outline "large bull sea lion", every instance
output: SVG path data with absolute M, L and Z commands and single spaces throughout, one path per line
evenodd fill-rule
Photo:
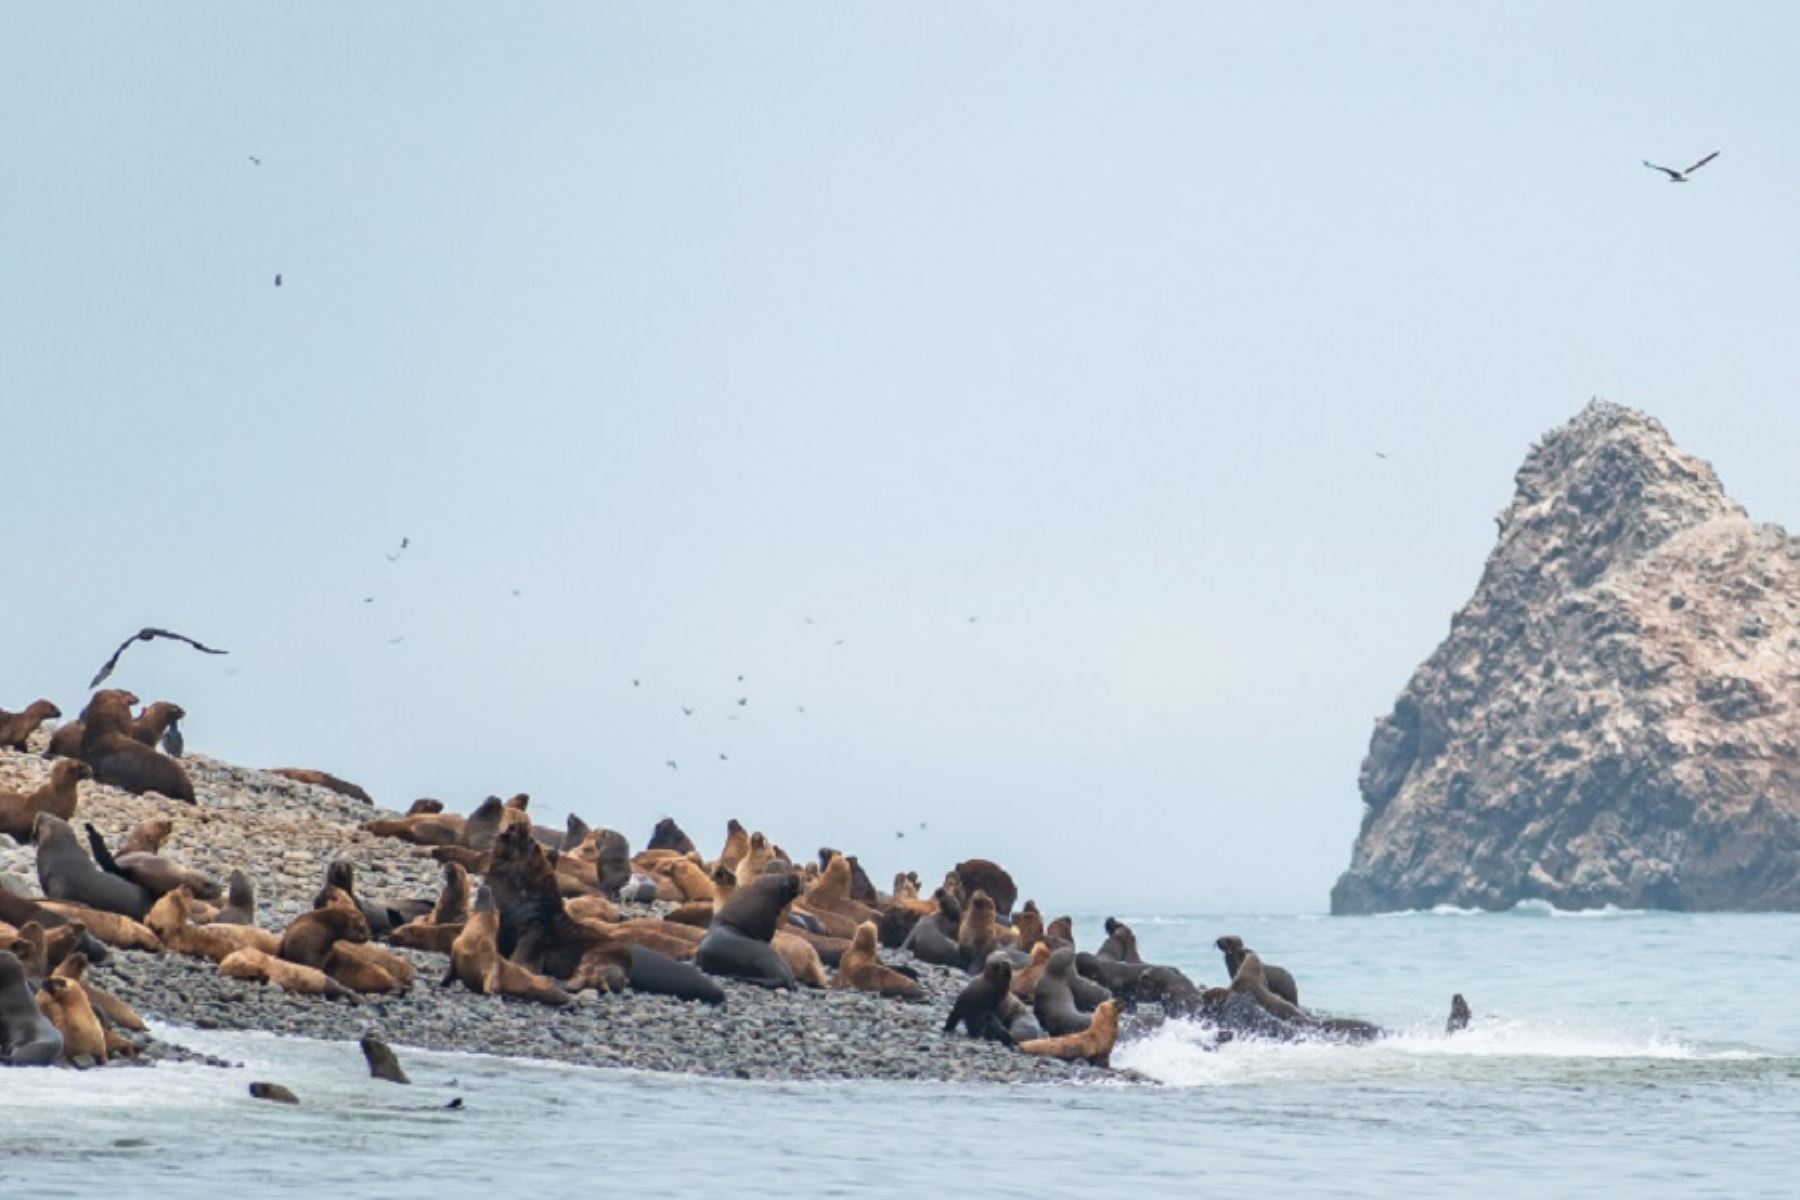
M 793 972 L 771 944 L 783 911 L 800 895 L 801 885 L 798 875 L 779 874 L 762 876 L 741 883 L 726 902 L 715 909 L 714 917 L 696 953 L 696 966 L 710 974 L 734 978 L 766 987 L 793 990 L 797 985 Z
M 8 951 L 0 950 L 0 1062 L 16 1065 L 48 1065 L 56 1062 L 63 1053 L 63 1036 L 53 1023 L 39 1010 L 19 959 Z
M 41 890 L 47 898 L 74 902 L 93 908 L 126 916 L 141 922 L 156 899 L 140 885 L 100 870 L 81 847 L 72 828 L 66 821 L 47 813 L 41 813 L 35 818 L 34 839 L 37 844 L 37 873 Z

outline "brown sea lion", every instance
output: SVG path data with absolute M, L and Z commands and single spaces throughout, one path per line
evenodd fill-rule
M 678 961 L 690 961 L 696 952 L 701 931 L 680 924 L 666 925 L 658 920 L 632 920 L 605 924 L 598 927 L 603 934 L 611 940 L 629 945 L 643 947 Z
M 957 938 L 958 950 L 963 966 L 972 973 L 983 969 L 990 955 L 999 945 L 996 929 L 996 904 L 984 890 L 976 889 L 969 898 L 958 927 Z
M 152 908 L 145 922 L 167 950 L 192 957 L 206 958 L 218 964 L 236 950 L 248 947 L 268 953 L 278 953 L 282 941 L 275 933 L 251 925 L 235 924 L 193 925 L 192 920 L 193 896 L 184 888 L 178 888 L 163 895 Z
M 686 858 L 673 858 L 658 864 L 655 873 L 670 880 L 680 892 L 682 901 L 713 901 L 716 897 L 716 889 L 710 876 L 703 868 Z
M 86 926 L 80 922 L 72 922 L 67 925 L 45 929 L 43 935 L 43 945 L 44 965 L 47 970 L 56 968 L 72 954 L 77 953 L 86 935 Z
M 93 772 L 86 764 L 74 759 L 60 759 L 52 765 L 49 779 L 43 784 L 29 792 L 0 792 L 0 832 L 22 841 L 32 838 L 34 817 L 40 812 L 49 813 L 67 821 L 73 817 L 78 802 L 77 787 L 79 781 L 93 779 Z
M 410 920 L 424 915 L 434 907 L 434 901 L 418 898 L 371 899 L 360 895 L 356 886 L 354 864 L 346 859 L 335 859 L 328 866 L 323 887 L 314 902 L 315 907 L 325 906 L 333 890 L 343 892 L 361 913 L 368 924 L 370 937 L 383 937 Z
M 87 855 L 68 822 L 51 814 L 39 812 L 33 820 L 37 875 L 42 892 L 50 899 L 77 903 L 141 921 L 156 898 L 138 884 L 101 870 Z M 99 935 L 99 930 L 90 922 L 90 927 Z
M 327 954 L 324 967 L 325 972 L 340 983 L 356 992 L 364 994 L 377 994 L 405 991 L 405 985 L 388 967 L 387 963 L 374 957 L 376 953 L 396 958 L 380 947 L 369 943 L 354 943 L 340 940 L 332 944 Z
M 490 795 L 484 799 L 464 821 L 461 840 L 461 845 L 471 850 L 486 851 L 491 849 L 507 810 L 504 802 L 498 796 Z
M 1119 1005 L 1116 1000 L 1107 1000 L 1098 1006 L 1086 1028 L 1078 1033 L 1020 1042 L 1017 1048 L 1023 1053 L 1069 1060 L 1084 1060 L 1104 1068 L 1110 1064 L 1110 1053 L 1118 1039 Z
M 248 1092 L 251 1097 L 267 1101 L 292 1105 L 298 1105 L 300 1102 L 297 1096 L 287 1086 L 267 1081 L 253 1081 L 248 1086 Z
M 452 945 L 450 965 L 443 982 L 460 981 L 468 989 L 479 994 L 509 995 L 557 1006 L 567 1006 L 574 998 L 550 979 L 502 957 L 497 948 L 499 917 L 494 898 L 488 886 L 483 885 L 477 892 L 463 931 Z
M 105 989 L 87 979 L 86 974 L 89 963 L 86 954 L 77 952 L 64 959 L 54 970 L 53 975 L 80 983 L 92 1007 L 105 1024 L 142 1033 L 147 1027 L 142 1017 L 129 1005 Z
M 770 842 L 762 832 L 756 831 L 750 835 L 748 849 L 736 867 L 735 878 L 740 887 L 760 877 L 766 867 L 775 860 L 774 850 Z
M 819 876 L 803 893 L 800 904 L 807 911 L 815 913 L 829 912 L 843 917 L 851 922 L 847 936 L 854 938 L 856 926 L 865 921 L 878 921 L 880 916 L 879 910 L 852 898 L 853 873 L 848 858 L 833 850 L 823 848 L 820 852 L 822 867 Z
M 737 867 L 750 850 L 750 835 L 734 817 L 727 822 L 727 838 L 719 856 L 714 861 L 715 865 L 723 867 L 731 872 L 735 881 Z
M 1032 947 L 1030 961 L 1028 965 L 1015 971 L 1012 986 L 1013 993 L 1029 1005 L 1033 1000 L 1038 980 L 1044 972 L 1051 954 L 1049 946 L 1040 940 Z
M 1066 946 L 1072 949 L 1075 945 L 1072 920 L 1069 916 L 1061 916 L 1051 921 L 1044 931 L 1045 940 L 1049 942 L 1053 951 Z
M 323 771 L 299 768 L 278 768 L 269 770 L 268 773 L 322 788 L 358 801 L 373 805 L 372 797 L 360 786 Z
M 68 1063 L 85 1056 L 102 1065 L 108 1061 L 106 1039 L 101 1025 L 84 991 L 76 981 L 52 976 L 42 982 L 35 1001 L 40 1010 L 62 1035 L 63 1041 L 62 1059 Z
M 325 970 L 332 946 L 342 939 L 355 943 L 367 942 L 370 936 L 367 921 L 353 903 L 335 903 L 303 913 L 292 920 L 282 933 L 277 952 L 279 957 L 286 961 Z
M 373 1078 L 405 1085 L 410 1082 L 392 1049 L 382 1040 L 369 1033 L 364 1033 L 361 1038 L 359 1044 Z
M 1018 948 L 1029 954 L 1044 937 L 1045 931 L 1041 915 L 1034 901 L 1027 899 L 1021 911 L 1014 916 L 1013 927 Z
M 466 831 L 465 820 L 460 815 L 435 812 L 424 812 L 395 818 L 376 818 L 363 823 L 361 829 L 377 836 L 389 837 L 419 845 L 439 847 L 460 846 Z
M 916 980 L 881 963 L 879 959 L 876 924 L 866 921 L 858 927 L 849 947 L 844 951 L 831 982 L 833 989 L 853 989 L 877 993 L 883 997 L 909 1000 L 924 1000 L 925 993 Z
M 987 893 L 1001 916 L 1009 916 L 1018 896 L 1017 888 L 1010 874 L 997 864 L 989 860 L 976 858 L 957 864 L 953 871 L 961 883 L 965 895 L 981 890 Z
M 158 815 L 141 821 L 131 830 L 121 848 L 120 854 L 155 854 L 160 852 L 162 846 L 173 831 L 173 823 L 170 818 Z
M 156 792 L 176 800 L 195 804 L 195 795 L 191 781 L 178 762 L 135 740 L 129 732 L 131 721 L 129 706 L 116 691 L 102 691 L 95 695 L 84 712 L 85 727 L 78 756 L 93 769 L 95 781 L 138 794 Z
M 937 965 L 959 967 L 965 965 L 958 939 L 963 913 L 961 902 L 949 889 L 939 887 L 933 897 L 937 907 L 935 912 L 918 920 L 901 947 L 923 961 Z
M 668 849 L 684 855 L 695 853 L 696 849 L 693 843 L 672 818 L 665 817 L 658 821 L 647 844 L 647 849 L 661 850 Z
M 1001 1004 L 1009 996 L 1012 974 L 1011 964 L 999 955 L 986 961 L 980 973 L 962 988 L 943 1027 L 944 1033 L 952 1032 L 960 1022 L 970 1037 L 997 1041 L 1007 1045 L 1013 1045 L 1013 1039 L 1000 1013 Z
M 62 714 L 59 708 L 47 699 L 40 699 L 33 702 L 20 712 L 16 713 L 0 710 L 0 747 L 24 752 L 29 738 L 44 721 L 60 718 Z
M 1285 1021 L 1305 1022 L 1309 1016 L 1294 1003 L 1274 991 L 1268 983 L 1265 968 L 1257 954 L 1246 950 L 1241 957 L 1229 987 L 1230 992 L 1248 995 L 1270 1014 Z
M 443 812 L 445 807 L 442 801 L 434 798 L 418 798 L 410 805 L 406 815 L 410 816 L 439 814 Z
M 603 896 L 594 895 L 567 899 L 565 905 L 565 911 L 572 918 L 585 921 L 597 921 L 603 923 L 618 922 L 621 918 L 620 910 Z
M 163 856 L 145 853 L 122 854 L 115 858 L 108 849 L 103 838 L 92 824 L 83 824 L 95 862 L 102 870 L 135 883 L 153 896 L 161 896 L 178 888 L 186 889 L 194 898 L 211 901 L 221 898 L 222 890 L 216 882 Z
M 807 937 L 799 931 L 778 930 L 771 941 L 771 946 L 794 974 L 797 983 L 814 988 L 823 989 L 830 986 L 830 977 L 826 974 L 824 956 Z
M 64 919 L 83 923 L 90 935 L 106 945 L 114 948 L 159 952 L 162 948 L 160 941 L 150 929 L 135 919 L 75 902 L 58 900 L 44 900 L 39 903 L 41 908 L 54 912 Z M 87 950 L 92 959 L 91 946 Z
M 219 964 L 220 973 L 231 978 L 274 984 L 290 992 L 355 1002 L 356 994 L 318 968 L 290 962 L 253 948 L 245 948 L 234 952 Z
M 127 731 L 133 739 L 146 746 L 155 747 L 170 727 L 186 717 L 186 712 L 180 705 L 166 701 L 156 701 L 145 707 L 129 724 Z
M 1291 1005 L 1299 1005 L 1297 986 L 1293 976 L 1283 968 L 1262 962 L 1262 969 L 1268 988 Z M 1217 939 L 1215 944 L 1222 951 L 1228 974 L 1234 978 L 1245 958 L 1252 953 L 1244 944 L 1241 938 L 1234 935 L 1227 935 Z
M 41 978 L 48 973 L 45 949 L 45 938 L 43 926 L 34 921 L 17 928 L 9 939 L 0 943 L 0 948 L 14 955 L 22 964 L 27 975 L 32 978 Z
M 1463 995 L 1458 993 L 1453 995 L 1450 1012 L 1446 1026 L 1446 1034 L 1453 1034 L 1467 1029 L 1471 1020 L 1471 1011 Z

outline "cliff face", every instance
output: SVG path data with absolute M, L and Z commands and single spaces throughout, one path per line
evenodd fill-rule
M 1458 905 L 1494 909 L 1537 898 L 1566 909 L 1605 905 L 1694 910 L 1800 910 L 1800 542 L 1775 525 L 1755 525 L 1726 494 L 1708 464 L 1684 454 L 1654 418 L 1598 401 L 1535 447 L 1516 476 L 1517 489 L 1474 595 L 1452 619 L 1451 633 L 1409 681 L 1390 714 L 1378 720 L 1359 779 L 1365 810 L 1350 866 L 1331 891 L 1334 913 L 1361 913 Z

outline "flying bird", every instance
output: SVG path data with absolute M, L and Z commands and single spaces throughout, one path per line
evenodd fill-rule
M 184 750 L 184 740 L 177 721 L 171 721 L 165 730 L 160 740 L 161 749 L 171 757 L 180 758 Z
M 282 275 L 278 272 L 274 278 L 274 286 L 278 288 L 282 286 Z
M 747 697 L 739 697 L 737 701 L 738 706 L 742 707 L 747 705 Z
M 640 686 L 640 680 L 634 677 L 631 681 L 632 686 L 635 688 Z
M 211 648 L 185 635 L 158 628 L 143 628 L 119 646 L 90 683 L 90 690 L 95 689 L 110 676 L 124 651 L 135 641 L 150 641 L 156 638 L 167 638 L 181 641 L 204 653 L 215 655 L 225 655 L 228 651 Z
M 387 640 L 389 645 L 394 645 L 402 643 L 404 640 L 404 634 Z
M 720 753 L 718 756 L 720 761 L 728 761 L 728 756 L 724 753 Z
M 897 839 L 904 839 L 905 835 L 904 831 L 896 831 L 895 835 Z
M 1718 156 L 1720 152 L 1716 151 L 1709 154 L 1684 170 L 1677 170 L 1642 160 L 1645 167 L 1659 171 L 1667 175 L 1672 183 L 1687 183 L 1691 174 L 1706 165 Z
M 410 541 L 409 537 L 403 536 L 398 548 L 394 553 L 385 555 L 389 562 L 395 562 L 405 551 L 410 546 Z
M 253 155 L 247 157 L 254 164 L 259 166 L 262 165 L 261 159 Z
M 1374 455 L 1379 459 L 1385 460 L 1389 457 L 1386 452 L 1374 451 Z
M 678 765 L 675 760 L 665 760 L 665 766 L 672 770 L 678 770 Z
M 682 706 L 682 711 L 685 716 L 692 716 L 696 710 L 692 707 L 688 706 Z

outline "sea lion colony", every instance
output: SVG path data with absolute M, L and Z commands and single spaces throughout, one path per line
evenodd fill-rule
M 465 817 L 422 799 L 404 816 L 371 818 L 362 828 L 437 861 L 441 879 L 435 895 L 371 895 L 358 886 L 356 861 L 333 861 L 311 906 L 277 928 L 260 928 L 253 882 L 270 871 L 269 862 L 237 863 L 225 885 L 159 851 L 174 828 L 206 822 L 207 805 L 177 761 L 155 748 L 169 721 L 186 715 L 177 705 L 154 703 L 133 717 L 136 695 L 106 688 L 48 741 L 46 780 L 34 790 L 0 793 L 0 822 L 35 845 L 40 897 L 0 891 L 0 1062 L 107 1063 L 137 1054 L 144 1022 L 125 1002 L 85 978 L 86 966 L 118 950 L 207 960 L 224 976 L 283 989 L 317 1004 L 349 1004 L 422 986 L 452 988 L 555 1009 L 573 1005 L 582 993 L 658 994 L 704 1005 L 728 1004 L 727 982 L 782 991 L 859 991 L 898 1004 L 930 1003 L 920 962 L 966 974 L 941 1027 L 1039 1056 L 1106 1065 L 1125 1017 L 1181 1016 L 1213 1025 L 1220 1041 L 1236 1036 L 1362 1040 L 1380 1033 L 1365 1022 L 1320 1016 L 1300 1007 L 1293 979 L 1229 936 L 1220 940 L 1230 984 L 1204 989 L 1174 967 L 1143 962 L 1130 927 L 1109 919 L 1106 940 L 1092 953 L 1078 951 L 1066 916 L 1046 923 L 1031 899 L 1014 912 L 1018 889 L 1004 867 L 980 858 L 958 863 L 927 898 L 915 873 L 901 874 L 887 893 L 876 889 L 854 857 L 829 848 L 798 862 L 768 836 L 731 820 L 719 853 L 709 857 L 669 818 L 658 823 L 645 849 L 633 853 L 624 834 L 571 817 L 562 831 L 533 824 L 527 796 L 491 797 Z M 143 796 L 157 807 L 113 847 L 80 813 L 82 790 L 99 784 Z M 0 712 L 0 728 L 21 748 L 56 708 L 41 701 L 17 715 Z M 348 796 L 361 791 L 321 771 L 282 771 L 283 776 Z M 398 949 L 440 964 L 415 981 L 415 962 Z

